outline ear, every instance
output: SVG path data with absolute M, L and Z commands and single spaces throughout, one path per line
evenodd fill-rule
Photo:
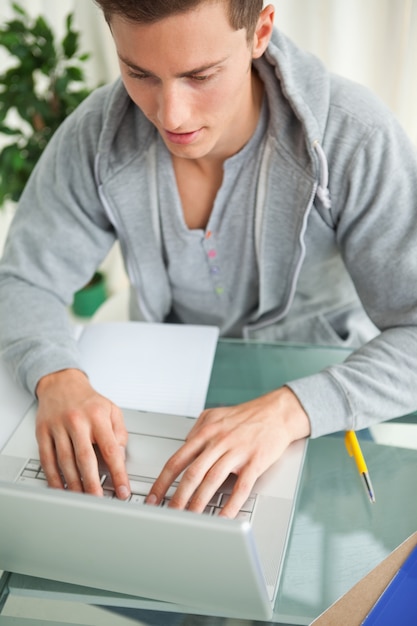
M 268 46 L 273 30 L 274 17 L 275 11 L 273 5 L 267 5 L 261 12 L 259 17 L 254 36 L 252 54 L 252 58 L 260 58 Z

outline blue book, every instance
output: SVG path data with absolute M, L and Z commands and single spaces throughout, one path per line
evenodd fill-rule
M 362 623 L 362 626 L 392 626 L 396 625 L 407 626 L 417 626 L 417 548 L 416 546 L 409 556 L 393 578 L 370 612 Z

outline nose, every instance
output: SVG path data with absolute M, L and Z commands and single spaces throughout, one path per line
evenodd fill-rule
M 186 128 L 187 122 L 190 116 L 190 109 L 186 91 L 179 83 L 172 83 L 161 86 L 158 102 L 158 120 L 162 127 L 166 130 L 173 132 Z

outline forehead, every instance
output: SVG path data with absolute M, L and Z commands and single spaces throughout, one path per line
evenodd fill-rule
M 203 66 L 217 59 L 230 57 L 243 45 L 247 49 L 246 31 L 242 29 L 237 31 L 230 25 L 226 2 L 211 1 L 202 3 L 186 12 L 175 14 L 149 24 L 128 21 L 121 16 L 113 15 L 111 22 L 111 28 L 119 58 L 124 62 L 134 64 L 152 71 L 163 67 L 165 71 L 176 72 L 186 71 L 185 65 L 191 67 Z
M 175 2 L 177 8 L 169 7 L 167 0 L 136 0 L 131 12 L 128 5 L 124 11 L 124 8 L 117 10 L 105 12 L 106 19 L 111 25 L 114 19 L 124 19 L 131 22 L 145 25 L 172 18 L 181 15 L 186 15 L 192 12 L 200 10 L 205 6 L 218 4 L 223 10 L 226 16 L 230 19 L 231 11 L 231 0 L 184 0 Z

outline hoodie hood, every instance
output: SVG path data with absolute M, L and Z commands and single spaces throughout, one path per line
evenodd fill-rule
M 279 116 L 271 115 L 271 131 L 288 153 L 304 168 L 310 171 L 312 178 L 316 178 L 319 165 L 314 147 L 316 143 L 322 144 L 327 122 L 330 100 L 330 78 L 327 70 L 320 60 L 311 54 L 299 49 L 281 32 L 274 30 L 270 44 L 263 57 L 255 62 L 255 66 L 267 87 L 269 102 L 272 112 L 280 111 Z

